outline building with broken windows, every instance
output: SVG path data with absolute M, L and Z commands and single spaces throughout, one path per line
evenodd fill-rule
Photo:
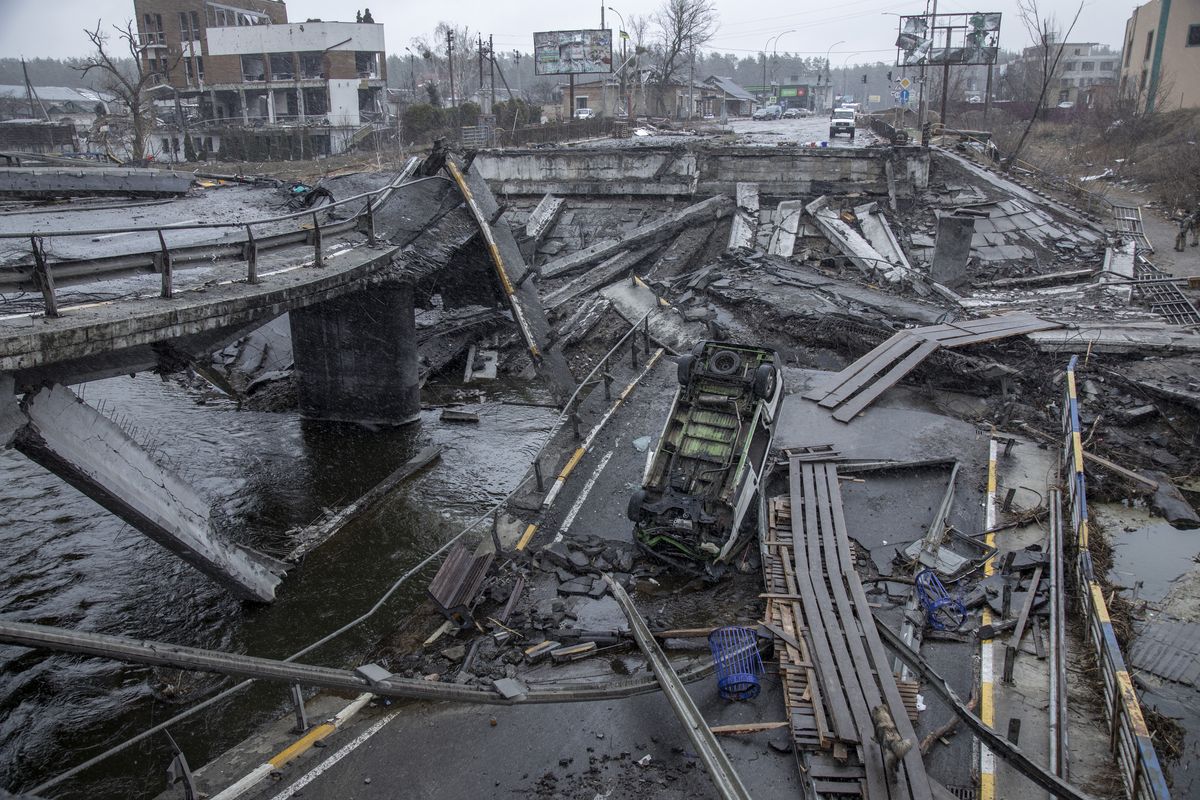
M 386 60 L 382 24 L 312 20 L 289 22 L 285 3 L 278 0 L 236 0 L 233 4 L 204 0 L 134 0 L 144 69 L 160 73 L 164 82 L 158 99 L 177 99 L 191 110 L 185 125 L 197 151 L 220 147 L 221 137 L 243 139 L 240 149 L 253 150 L 256 144 L 278 140 L 307 142 L 310 156 L 342 152 L 371 131 L 373 124 L 386 119 Z
M 1043 99 L 1044 104 L 1050 106 L 1066 102 L 1086 108 L 1105 95 L 1106 88 L 1115 86 L 1121 62 L 1121 53 L 1104 44 L 1081 42 L 1068 42 L 1060 44 L 1053 43 L 1025 48 L 1019 58 L 1007 65 L 1004 79 L 1014 100 L 1036 99 L 1041 86 L 1044 70 L 1058 60 Z

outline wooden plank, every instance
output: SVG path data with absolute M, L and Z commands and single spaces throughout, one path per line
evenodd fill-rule
M 788 727 L 791 723 L 784 721 L 770 722 L 733 724 L 712 726 L 708 728 L 713 734 L 720 735 L 732 735 L 745 734 L 778 729 Z
M 820 400 L 847 380 L 857 374 L 860 370 L 858 366 L 860 362 L 865 362 L 876 357 L 885 351 L 900 337 L 905 334 L 899 333 L 889 338 L 844 368 L 802 395 L 805 399 Z
M 888 777 L 883 770 L 883 753 L 875 738 L 871 710 L 882 702 L 860 635 L 856 631 L 859 627 L 847 595 L 844 576 L 840 574 L 835 531 L 833 526 L 828 465 L 805 465 L 805 488 L 813 486 L 820 527 L 820 537 L 814 537 L 814 543 L 825 555 L 824 575 L 828 578 L 828 584 L 846 646 L 842 652 L 847 660 L 841 664 L 852 713 L 860 730 L 862 751 L 869 797 L 888 797 Z M 836 484 L 836 471 L 832 477 Z
M 836 465 L 827 465 L 831 496 L 830 500 L 836 537 L 839 570 L 845 577 L 859 615 L 862 633 L 880 686 L 901 737 L 919 741 L 908 717 L 885 652 L 867 599 L 850 553 L 848 531 L 844 516 Z M 914 800 L 933 800 L 930 783 L 918 748 L 914 746 L 904 758 L 904 767 L 909 789 Z
M 825 398 L 819 401 L 820 406 L 830 408 L 839 405 L 864 386 L 869 383 L 886 368 L 914 349 L 922 346 L 923 340 L 917 337 L 906 335 L 896 335 L 893 347 L 868 363 L 863 363 L 858 373 L 827 394 Z
M 843 700 L 830 642 L 816 597 L 805 549 L 798 540 L 794 549 L 796 577 L 802 597 L 806 625 L 809 629 L 814 651 L 817 677 L 822 686 L 822 694 L 828 706 L 832 732 L 836 737 L 853 742 L 857 734 L 849 709 Z M 789 479 L 792 509 L 798 508 L 804 497 L 802 476 L 799 463 L 791 463 L 789 471 Z M 816 519 L 815 510 L 810 503 L 804 505 L 805 517 L 811 516 L 815 536 Z
M 832 414 L 834 419 L 844 422 L 848 422 L 886 391 L 892 387 L 933 353 L 940 345 L 933 341 L 925 341 L 916 349 L 873 384 Z

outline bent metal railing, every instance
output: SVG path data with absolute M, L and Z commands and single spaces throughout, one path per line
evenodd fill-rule
M 1087 637 L 1094 647 L 1104 686 L 1104 705 L 1110 729 L 1110 749 L 1120 769 L 1127 797 L 1131 800 L 1169 800 L 1170 793 L 1143 715 L 1140 703 L 1113 628 L 1101 586 L 1095 575 L 1089 544 L 1089 527 L 1079 407 L 1075 371 L 1078 356 L 1073 356 L 1067 366 L 1065 398 L 1063 410 L 1064 456 L 1068 494 L 1077 555 L 1075 565 L 1079 606 L 1087 622 Z
M 370 245 L 376 242 L 375 213 L 402 184 L 410 183 L 421 159 L 411 158 L 398 177 L 386 186 L 312 208 L 276 216 L 231 222 L 198 222 L 99 229 L 0 231 L 0 239 L 28 240 L 33 258 L 32 270 L 0 275 L 0 291 L 29 290 L 41 292 L 47 318 L 60 316 L 54 278 L 62 265 L 51 264 L 46 258 L 45 241 L 54 238 L 139 233 L 155 233 L 159 243 L 158 252 L 144 252 L 93 261 L 86 274 L 88 278 L 98 278 L 109 272 L 120 272 L 139 267 L 150 267 L 161 276 L 161 297 L 174 297 L 173 265 L 186 261 L 208 260 L 221 253 L 246 261 L 246 281 L 252 284 L 258 283 L 257 258 L 261 250 L 302 242 L 313 245 L 314 267 L 323 266 L 323 238 L 352 230 L 364 232 Z M 243 239 L 225 242 L 207 242 L 169 247 L 166 234 L 192 230 L 231 230 L 244 232 Z M 292 230 L 255 235 L 256 228 L 302 218 L 311 219 L 310 225 Z M 362 202 L 362 208 L 347 219 L 322 221 L 320 215 L 338 207 Z

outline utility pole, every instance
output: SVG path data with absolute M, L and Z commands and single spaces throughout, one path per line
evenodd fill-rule
M 495 114 L 495 68 L 494 39 L 493 35 L 489 33 L 489 43 L 488 47 L 490 80 L 490 93 L 489 114 Z
M 694 38 L 689 36 L 689 98 L 688 119 L 690 120 L 694 114 L 695 109 L 694 90 L 694 77 L 695 61 Z
M 921 69 L 919 78 L 920 82 L 918 100 L 917 134 L 923 144 L 925 144 L 923 133 L 925 113 L 924 95 L 927 73 L 928 56 L 921 63 Z M 930 56 L 933 52 L 933 42 L 936 35 L 934 28 L 937 12 L 937 0 L 932 0 L 932 14 L 929 19 L 930 49 Z
M 481 106 L 485 105 L 483 101 L 483 91 L 484 83 L 483 76 L 484 52 L 481 33 L 478 36 L 478 75 L 479 97 Z M 482 109 L 483 113 L 491 113 L 490 109 Z
M 945 29 L 946 35 L 946 47 L 943 59 L 943 64 L 942 93 L 940 111 L 940 121 L 943 126 L 946 122 L 947 99 L 948 97 L 950 62 L 949 61 L 951 30 L 948 24 Z
M 450 97 L 451 107 L 456 109 L 454 83 L 453 58 L 453 31 L 447 31 L 447 42 L 448 64 L 450 91 Z M 457 110 L 456 112 L 456 120 L 457 118 Z

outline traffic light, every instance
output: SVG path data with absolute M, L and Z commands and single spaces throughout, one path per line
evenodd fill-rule
M 887 79 L 889 83 L 893 80 L 893 75 L 892 71 L 888 71 L 887 74 Z
M 862 83 L 865 84 L 868 82 L 868 78 L 866 74 L 863 74 L 862 79 Z

